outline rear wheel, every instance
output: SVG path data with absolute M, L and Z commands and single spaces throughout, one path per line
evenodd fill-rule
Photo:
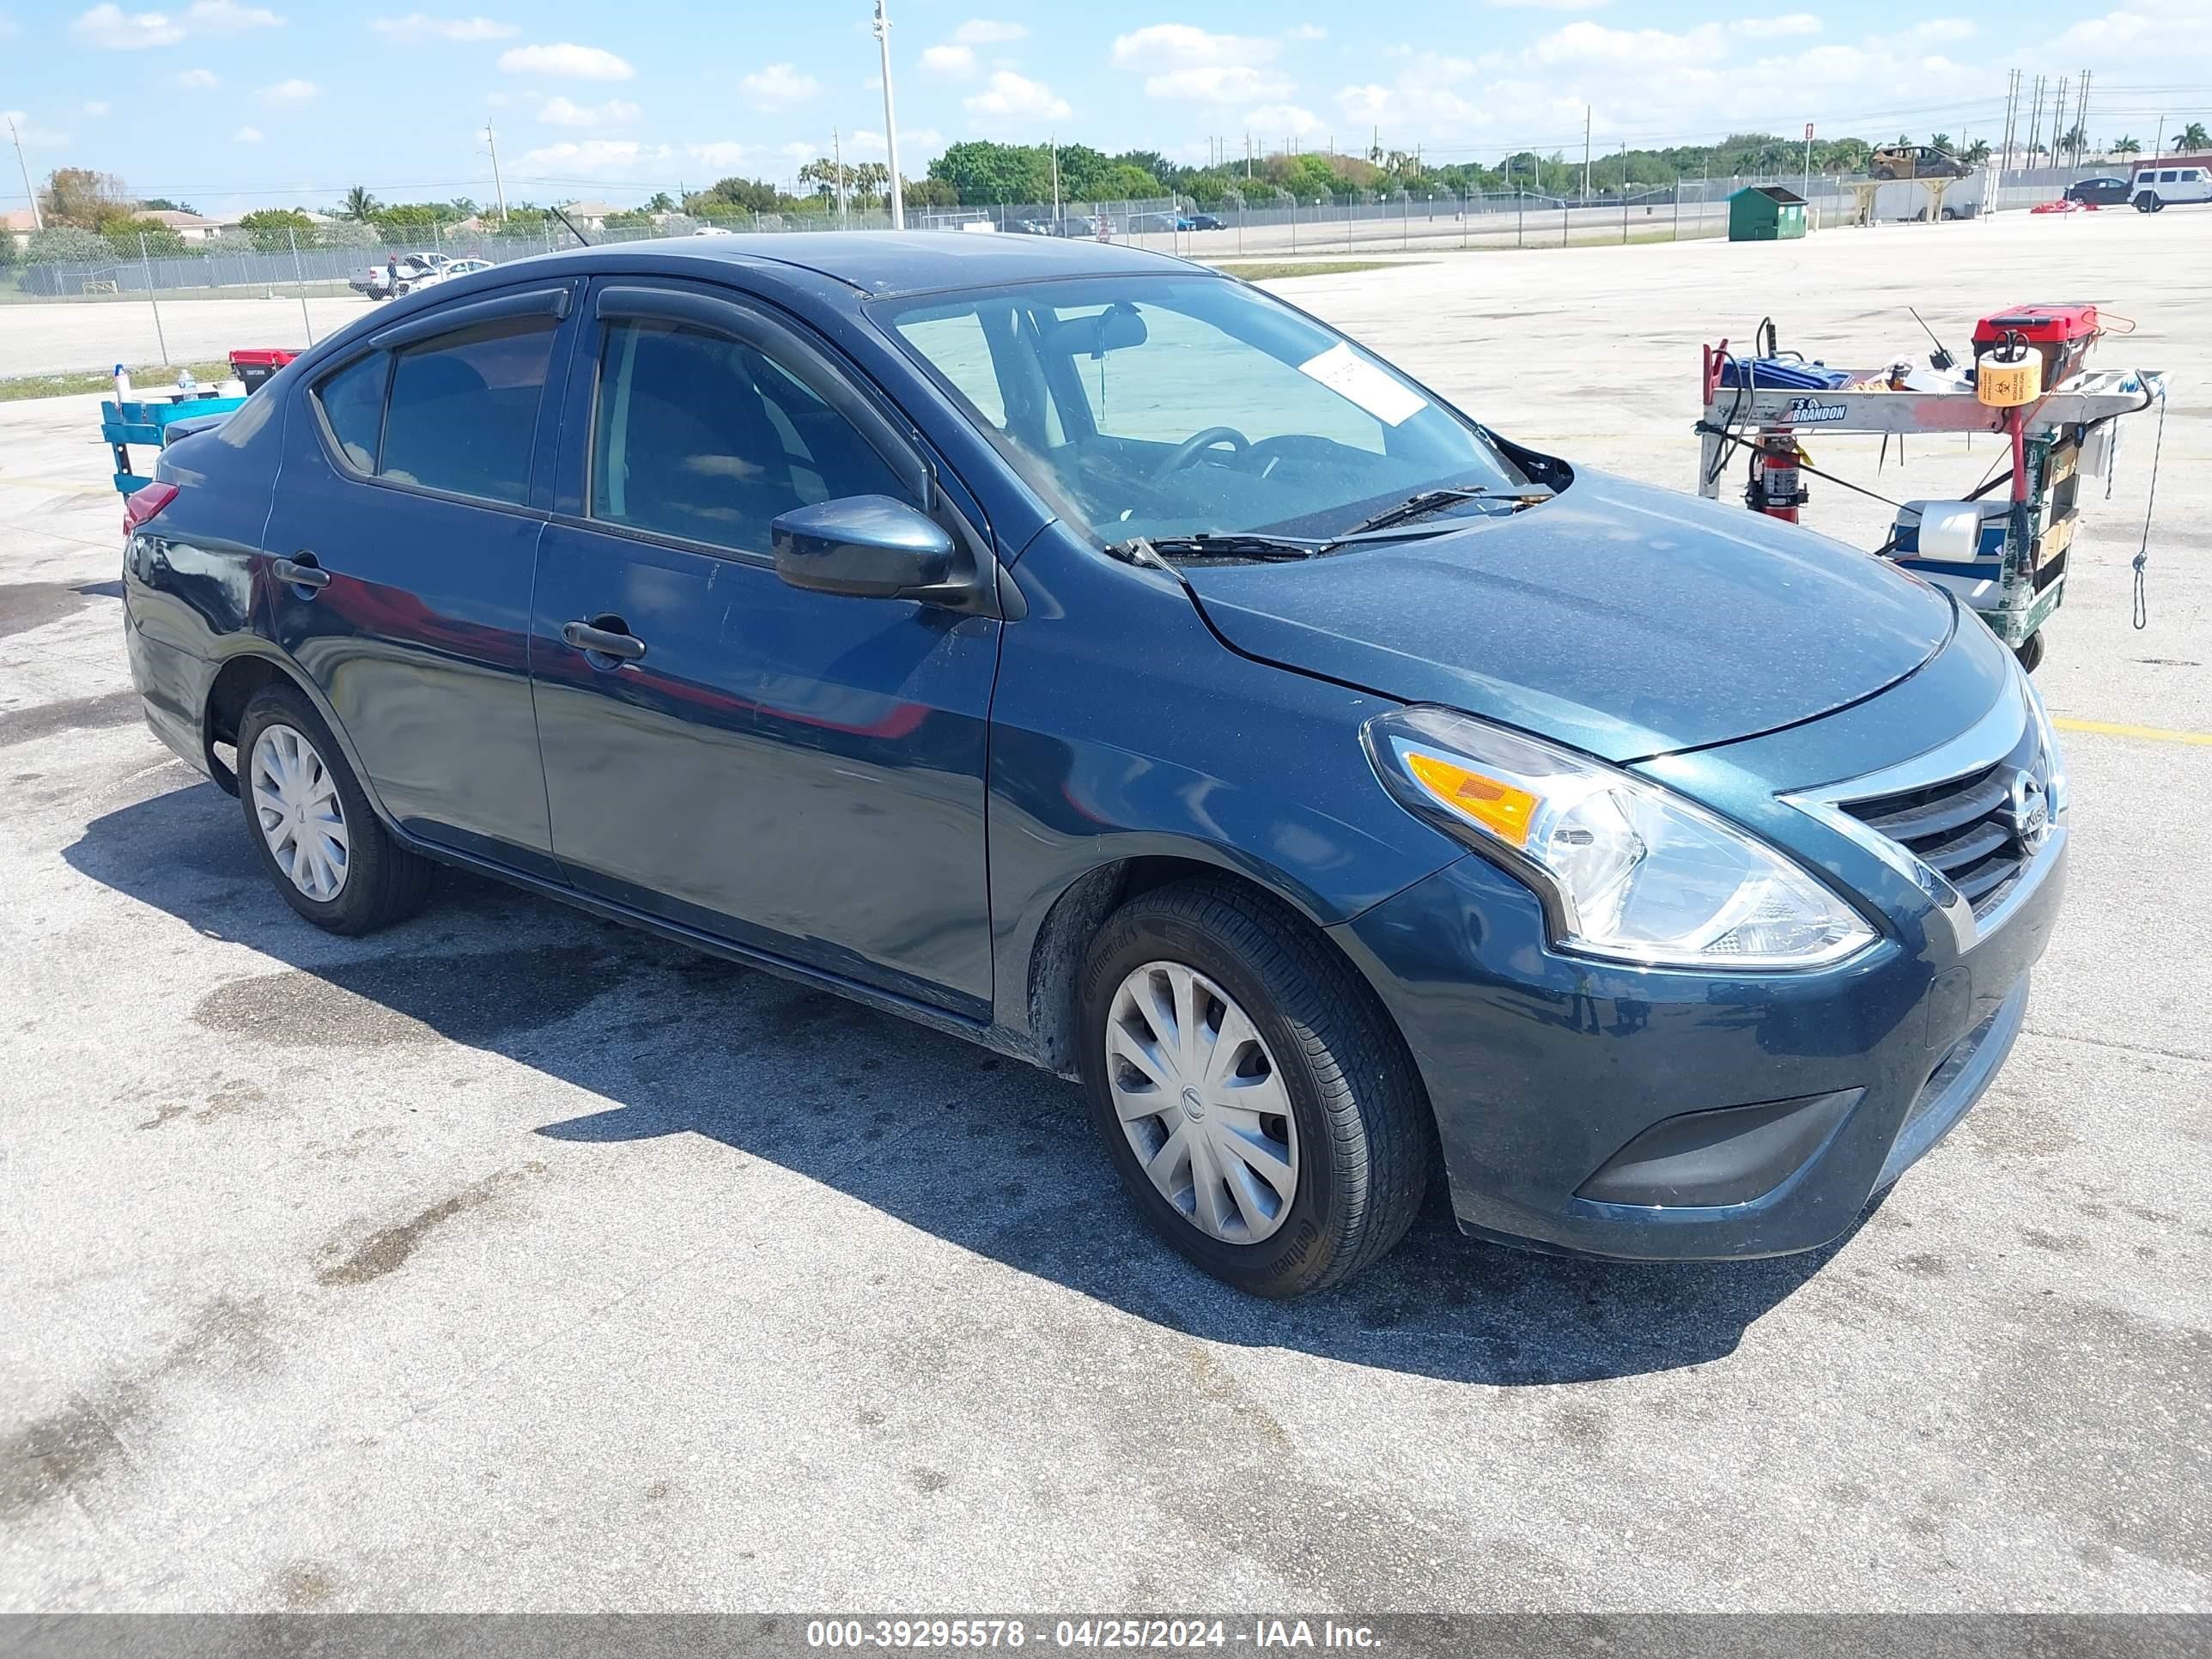
M 2162 204 L 2155 191 L 2144 191 L 2135 198 L 2135 206 L 2139 212 L 2150 213 L 2157 211 Z
M 2039 665 L 2045 656 L 2045 642 L 2044 638 L 2039 630 L 2014 648 L 2015 654 L 2024 671 L 2032 673 Z
M 1109 918 L 1090 948 L 1082 986 L 1081 1066 L 1095 1122 L 1137 1206 L 1164 1239 L 1210 1273 L 1252 1294 L 1283 1298 L 1327 1287 L 1355 1274 L 1395 1245 L 1418 1212 L 1434 1154 L 1428 1108 L 1408 1054 L 1369 988 L 1297 915 L 1256 894 L 1226 883 L 1194 880 L 1141 895 Z
M 376 817 L 328 728 L 306 697 L 289 684 L 272 684 L 253 696 L 241 717 L 238 738 L 240 795 L 251 836 L 264 867 L 283 896 L 301 915 L 329 931 L 348 935 L 368 933 L 414 913 L 428 893 L 428 862 L 396 843 Z

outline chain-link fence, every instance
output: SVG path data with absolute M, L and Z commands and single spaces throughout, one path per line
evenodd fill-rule
M 77 232 L 63 240 L 77 258 L 15 258 L 0 265 L 0 374 L 91 369 L 115 361 L 165 364 L 212 361 L 234 345 L 306 345 L 392 290 L 395 267 L 410 289 L 447 260 L 478 259 L 496 264 L 575 245 L 578 234 L 595 243 L 805 231 L 824 234 L 890 228 L 884 208 L 830 205 L 780 213 L 733 211 L 711 220 L 671 213 L 644 223 L 516 216 L 505 228 L 427 224 L 415 230 L 345 223 L 226 234 L 164 251 L 151 236 L 100 239 Z M 1825 176 L 1686 178 L 1669 185 L 1581 198 L 1522 191 L 1466 193 L 1419 189 L 1299 199 L 1259 183 L 1205 210 L 1176 198 L 1106 203 L 1071 201 L 909 210 L 910 229 L 1107 240 L 1201 260 L 1285 262 L 1334 254 L 1621 244 L 1724 234 L 1730 197 L 1747 185 L 1780 184 L 1804 195 L 1816 228 L 1852 223 L 1870 186 Z M 1943 217 L 1966 216 L 2051 200 L 2073 179 L 2115 168 L 2090 167 L 2007 175 L 2000 186 L 1988 173 L 1948 183 L 1942 198 Z M 1926 214 L 1932 198 L 1914 184 L 1889 184 L 1870 196 L 1877 220 Z M 40 301 L 40 324 L 15 308 Z

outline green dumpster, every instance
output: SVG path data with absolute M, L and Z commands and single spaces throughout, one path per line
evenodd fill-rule
M 1779 185 L 1754 185 L 1739 190 L 1729 198 L 1729 240 L 1747 241 L 1800 239 L 1807 234 L 1806 200 L 1796 193 Z

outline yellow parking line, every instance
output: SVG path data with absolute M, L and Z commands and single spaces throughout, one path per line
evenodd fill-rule
M 2069 718 L 2055 718 L 2053 723 L 2060 729 L 2101 735 L 2203 746 L 2212 746 L 2212 733 L 2194 732 Z

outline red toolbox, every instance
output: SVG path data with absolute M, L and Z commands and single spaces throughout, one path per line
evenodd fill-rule
M 1975 325 L 1972 340 L 1977 360 L 2002 344 L 2008 337 L 2015 335 L 2036 349 L 2044 361 L 2043 386 L 2047 389 L 2076 371 L 2102 331 L 2097 306 L 2087 302 L 2028 303 L 1984 317 Z
M 287 349 L 245 349 L 230 351 L 228 360 L 232 372 L 245 386 L 249 394 L 256 391 L 300 354 L 296 350 Z

